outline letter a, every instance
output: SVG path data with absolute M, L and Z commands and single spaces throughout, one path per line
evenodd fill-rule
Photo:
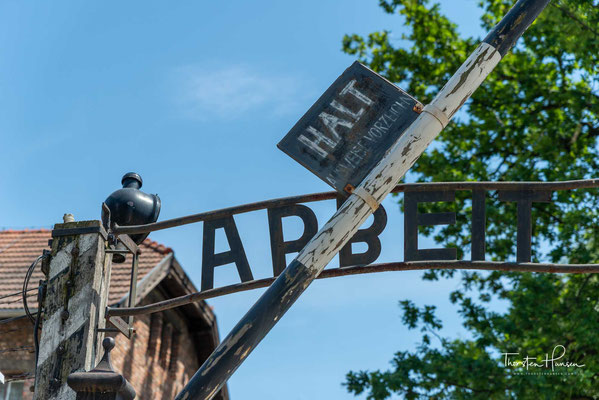
M 201 290 L 212 289 L 214 284 L 214 271 L 215 267 L 231 263 L 235 263 L 242 282 L 254 280 L 233 216 L 220 219 L 205 221 L 203 229 L 203 242 L 202 265 Z M 215 230 L 223 227 L 231 250 L 224 252 L 215 254 Z

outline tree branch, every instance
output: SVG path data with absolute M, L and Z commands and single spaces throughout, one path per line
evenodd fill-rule
M 594 34 L 595 36 L 599 37 L 599 32 L 595 30 L 591 27 L 578 18 L 575 14 L 559 3 L 558 2 L 556 3 L 550 3 L 552 6 L 558 9 L 567 16 L 576 22 L 584 28 L 588 30 Z

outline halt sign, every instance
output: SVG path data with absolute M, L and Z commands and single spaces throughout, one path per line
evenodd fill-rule
M 356 61 L 333 83 L 279 143 L 279 148 L 341 193 L 351 192 L 383 157 L 386 152 L 418 116 L 423 104 L 378 74 Z

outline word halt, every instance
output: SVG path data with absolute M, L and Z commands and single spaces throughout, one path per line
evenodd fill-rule
M 335 189 L 341 193 L 351 192 L 365 177 L 368 172 L 382 159 L 385 153 L 418 116 L 422 106 L 417 100 L 384 78 L 358 62 L 354 62 L 325 92 L 279 143 L 278 147 Z

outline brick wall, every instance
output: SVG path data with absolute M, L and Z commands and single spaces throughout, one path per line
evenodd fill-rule
M 137 399 L 172 400 L 199 368 L 198 351 L 180 311 L 172 310 L 169 311 L 136 317 L 134 324 L 136 332 L 130 340 L 122 335 L 114 335 L 117 344 L 112 352 L 112 363 L 115 371 L 123 374 L 137 391 Z M 29 319 L 22 319 L 8 324 L 0 325 L 0 351 L 4 349 L 23 348 L 18 350 L 0 353 L 0 370 L 8 378 L 28 372 L 32 373 L 34 369 L 33 330 Z M 33 378 L 25 381 L 23 392 L 23 400 L 32 400 L 33 394 L 30 389 L 33 384 Z M 151 301 L 146 300 L 141 304 L 146 304 Z M 151 302 L 156 301 L 154 297 Z
M 8 379 L 16 378 L 25 373 L 33 373 L 35 358 L 33 338 L 33 326 L 28 319 L 20 319 L 7 324 L 0 325 L 0 370 L 5 376 Z M 24 379 L 23 394 L 23 400 L 30 400 L 34 397 L 30 389 L 33 385 L 33 379 Z
M 165 312 L 136 317 L 134 325 L 136 332 L 130 340 L 120 334 L 115 337 L 116 345 L 112 353 L 112 362 L 115 370 L 123 374 L 136 390 L 139 399 L 172 400 L 183 387 L 199 367 L 198 353 L 184 320 L 174 312 Z

